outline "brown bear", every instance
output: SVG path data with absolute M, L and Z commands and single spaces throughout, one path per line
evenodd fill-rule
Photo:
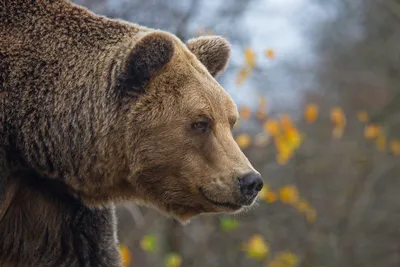
M 121 266 L 116 236 L 114 204 L 126 201 L 135 201 L 150 205 L 182 222 L 202 213 L 233 213 L 253 204 L 258 192 L 263 186 L 261 176 L 254 169 L 233 139 L 231 130 L 238 117 L 237 108 L 232 100 L 214 78 L 225 69 L 230 53 L 229 45 L 221 36 L 202 37 L 183 43 L 175 36 L 169 33 L 99 16 L 66 0 L 0 0 L 0 266 L 69 266 Z

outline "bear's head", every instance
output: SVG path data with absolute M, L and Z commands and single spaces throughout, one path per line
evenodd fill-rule
M 219 36 L 205 37 L 189 40 L 186 45 L 172 35 L 162 32 L 152 32 L 144 35 L 135 45 L 130 52 L 119 76 L 118 89 L 126 100 L 123 105 L 124 112 L 123 121 L 125 125 L 125 146 L 130 169 L 129 173 L 134 174 L 129 180 L 135 191 L 136 199 L 159 209 L 183 221 L 200 213 L 237 212 L 253 204 L 257 195 L 263 185 L 260 175 L 252 166 L 235 141 L 231 131 L 238 118 L 238 111 L 234 102 L 214 78 L 225 69 L 230 56 L 230 47 L 226 40 Z
M 224 38 L 217 36 L 193 39 L 184 44 L 174 35 L 161 31 L 145 31 L 139 33 L 132 39 L 112 50 L 110 57 L 105 59 L 108 76 L 103 79 L 112 93 L 107 93 L 106 98 L 114 104 L 111 112 L 106 104 L 94 109 L 103 116 L 111 116 L 102 125 L 95 151 L 90 152 L 88 157 L 93 161 L 86 164 L 86 171 L 81 172 L 80 180 L 72 178 L 68 181 L 76 181 L 76 185 L 72 184 L 83 201 L 89 205 L 95 205 L 124 200 L 133 200 L 150 205 L 174 217 L 183 222 L 196 215 L 203 213 L 238 212 L 253 204 L 258 193 L 263 185 L 260 175 L 252 166 L 235 141 L 231 131 L 238 118 L 238 112 L 235 103 L 214 78 L 225 69 L 230 55 L 230 46 Z M 82 181 L 92 184 L 89 186 L 82 186 Z M 96 121 L 101 121 L 100 115 Z

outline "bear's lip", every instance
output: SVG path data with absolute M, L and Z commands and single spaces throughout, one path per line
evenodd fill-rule
M 256 199 L 258 194 L 254 194 L 254 195 L 248 198 L 241 199 L 240 202 L 243 206 L 252 206 L 254 204 L 255 200 Z
M 242 208 L 242 205 L 233 203 L 231 202 L 224 202 L 216 201 L 208 197 L 205 193 L 202 187 L 198 187 L 198 189 L 200 193 L 206 200 L 214 205 L 218 206 L 222 206 L 227 207 L 234 210 L 237 210 Z

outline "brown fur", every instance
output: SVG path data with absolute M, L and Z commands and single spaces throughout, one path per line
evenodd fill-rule
M 189 40 L 187 43 L 187 46 L 191 52 L 195 54 L 196 56 L 204 65 L 207 68 L 211 75 L 216 76 L 225 70 L 227 63 L 227 59 L 230 55 L 230 47 L 226 40 L 221 37 L 210 36 L 206 36 Z
M 237 178 L 250 171 L 255 171 L 232 138 L 231 129 L 238 116 L 235 104 L 213 77 L 225 69 L 229 55 L 229 45 L 222 37 L 210 37 L 190 40 L 187 46 L 172 34 L 98 16 L 65 0 L 56 1 L 0 0 L 0 210 L 0 238 L 10 238 L 10 231 L 15 235 L 13 240 L 0 246 L 0 263 L 11 262 L 25 266 L 49 262 L 50 266 L 119 266 L 119 261 L 115 256 L 115 244 L 112 205 L 117 202 L 133 200 L 151 205 L 183 222 L 201 213 L 218 212 L 235 212 L 241 209 Z M 95 242 L 100 245 L 94 256 L 88 252 L 78 256 L 78 251 L 92 249 Z M 210 127 L 203 131 L 192 127 L 206 120 Z M 52 240 L 53 252 L 44 250 L 43 240 Z M 32 239 L 31 247 L 27 244 L 17 244 Z M 66 230 L 66 237 L 57 235 Z M 84 218 L 74 224 L 74 218 Z M 104 254 L 102 261 L 95 258 Z M 98 223 L 89 228 L 98 218 Z M 19 223 L 13 227 L 16 218 Z

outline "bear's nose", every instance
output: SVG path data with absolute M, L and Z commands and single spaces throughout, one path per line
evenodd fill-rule
M 259 191 L 263 188 L 263 182 L 260 174 L 256 172 L 252 172 L 244 175 L 243 177 L 239 178 L 240 191 L 245 198 L 251 198 L 256 196 Z

